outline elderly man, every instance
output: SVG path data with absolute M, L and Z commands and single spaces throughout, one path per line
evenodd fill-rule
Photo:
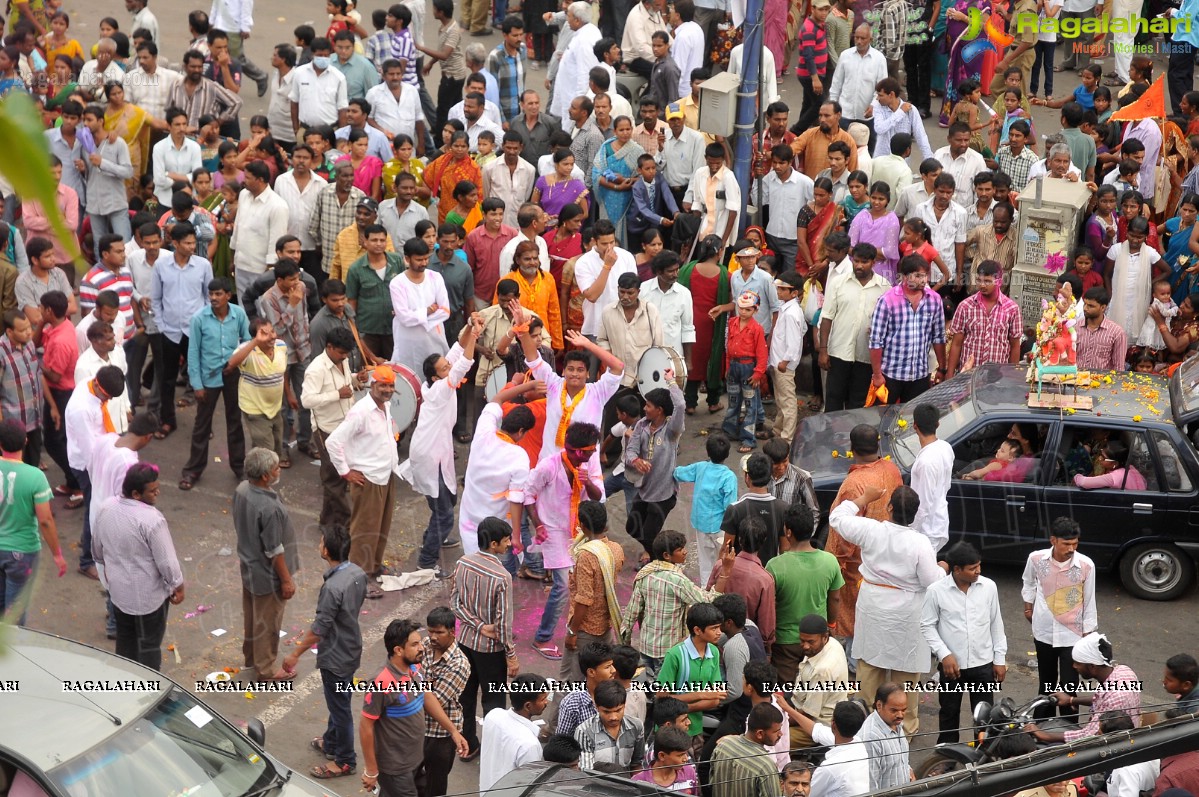
M 623 22 L 624 26 L 620 46 L 624 62 L 631 72 L 648 79 L 651 74 L 655 58 L 652 48 L 652 36 L 655 32 L 669 30 L 663 14 L 665 3 L 660 0 L 641 0 L 634 4 L 627 17 Z
M 603 38 L 600 29 L 591 23 L 592 11 L 589 3 L 578 0 L 570 4 L 567 10 L 567 24 L 574 33 L 559 66 L 554 84 L 550 112 L 564 120 L 573 100 L 585 94 L 588 87 L 588 75 L 591 68 L 597 66 L 599 62 L 594 52 L 595 45 Z
M 399 462 L 392 421 L 390 403 L 395 391 L 395 373 L 389 365 L 378 365 L 371 371 L 369 396 L 353 405 L 342 422 L 325 440 L 330 460 L 337 472 L 350 486 L 351 511 L 349 528 L 351 540 L 349 559 L 371 577 L 366 596 L 375 600 L 384 594 L 375 582 L 377 576 L 394 573 L 391 568 L 385 568 L 383 564 L 395 503 L 398 479 L 394 472 Z
M 868 120 L 871 115 L 869 109 L 874 98 L 874 87 L 888 76 L 886 58 L 880 51 L 872 47 L 872 28 L 867 24 L 860 24 L 853 33 L 854 47 L 838 55 L 828 94 L 829 100 L 841 102 L 845 120 Z
M 830 514 L 830 524 L 846 541 L 859 546 L 861 554 L 861 583 L 856 606 L 859 622 L 853 646 L 862 693 L 868 695 L 881 690 L 886 681 L 917 682 L 928 666 L 929 646 L 919 631 L 925 590 L 943 577 L 928 538 L 910 527 L 919 505 L 917 494 L 908 486 L 897 487 L 891 494 L 888 520 L 882 521 L 857 516 L 886 494 L 883 488 L 868 484 L 855 499 L 842 502 Z M 903 722 L 908 736 L 914 735 L 919 729 L 919 692 L 908 692 L 906 699 L 909 716 Z
M 106 37 L 100 39 L 96 47 L 96 57 L 83 65 L 76 82 L 81 92 L 89 99 L 102 105 L 106 105 L 105 85 L 110 82 L 122 83 L 124 79 L 124 72 L 114 58 L 116 51 L 115 41 Z
M 851 171 L 857 169 L 857 144 L 851 135 L 840 127 L 842 107 L 838 101 L 828 100 L 818 107 L 818 125 L 803 131 L 791 143 L 792 151 L 800 161 L 802 171 L 813 180 L 823 171 L 829 167 L 828 156 L 829 146 L 836 141 L 843 141 L 850 150 L 847 167 Z
M 253 448 L 245 456 L 245 481 L 238 486 L 234 494 L 232 510 L 242 579 L 242 603 L 244 624 L 243 649 L 245 667 L 256 671 L 259 680 L 290 680 L 295 674 L 275 669 L 285 602 L 294 596 L 296 589 L 293 576 L 299 566 L 295 534 L 289 515 L 278 493 L 271 488 L 280 478 L 280 461 L 276 452 L 263 448 Z

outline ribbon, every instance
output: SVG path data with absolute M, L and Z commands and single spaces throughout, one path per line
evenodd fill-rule
M 100 404 L 104 429 L 106 433 L 116 433 L 116 427 L 112 420 L 108 407 L 108 398 L 101 400 Z M 99 397 L 97 390 L 97 381 L 94 379 L 88 383 L 88 387 L 93 396 Z

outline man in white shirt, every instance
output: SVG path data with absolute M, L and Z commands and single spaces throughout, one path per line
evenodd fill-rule
M 482 171 L 482 195 L 486 197 L 497 197 L 505 202 L 504 224 L 511 226 L 520 226 L 517 222 L 518 209 L 530 198 L 537 176 L 535 167 L 522 157 L 524 145 L 522 137 L 513 130 L 502 134 L 502 155 L 485 166 Z M 548 269 L 548 252 L 544 260 Z M 501 266 L 508 262 L 501 259 Z
M 677 98 L 688 97 L 691 93 L 691 74 L 693 70 L 703 66 L 706 56 L 704 31 L 702 27 L 694 21 L 696 10 L 694 0 L 677 0 L 671 22 L 674 26 L 674 41 L 671 46 L 670 54 L 680 70 L 680 77 Z
M 671 102 L 666 109 L 666 121 L 669 129 L 655 159 L 676 201 L 680 205 L 694 174 L 704 166 L 705 142 L 704 136 L 698 131 L 686 126 L 684 113 L 677 103 Z
M 659 0 L 642 0 L 634 5 L 624 23 L 624 29 L 620 45 L 624 61 L 630 71 L 647 79 L 650 77 L 655 59 L 652 48 L 652 34 L 660 30 L 667 30 L 667 24 L 659 8 Z
M 798 259 L 798 239 L 799 231 L 797 223 L 799 212 L 813 199 L 814 181 L 802 172 L 793 168 L 794 154 L 788 144 L 778 144 L 771 150 L 771 170 L 762 178 L 763 202 L 767 215 L 765 230 L 768 244 L 778 255 L 778 267 L 787 271 L 795 266 Z
M 289 206 L 269 185 L 269 171 L 262 161 L 251 161 L 244 169 L 245 187 L 240 194 L 238 216 L 234 224 L 230 246 L 233 251 L 236 284 L 239 295 L 247 292 L 255 279 L 277 260 L 275 241 L 287 234 L 289 221 Z
M 479 135 L 484 131 L 490 131 L 498 141 L 504 135 L 502 127 L 484 116 L 484 107 L 485 99 L 483 93 L 473 92 L 466 95 L 463 101 L 463 111 L 465 118 L 465 126 L 469 141 L 469 148 L 472 153 L 477 153 Z
M 152 154 L 155 193 L 156 197 L 163 206 L 170 208 L 173 196 L 172 186 L 175 181 L 186 181 L 190 183 L 192 172 L 202 166 L 202 153 L 199 144 L 193 139 L 187 137 L 188 117 L 181 108 L 169 108 L 164 112 L 170 131 L 168 137 L 160 141 L 153 147 Z
M 175 84 L 182 80 L 181 73 L 164 67 L 158 64 L 158 45 L 151 41 L 142 43 L 137 52 L 138 67 L 126 73 L 123 80 L 126 101 L 141 108 L 155 120 L 162 120 L 165 113 L 167 96 Z
M 929 587 L 925 594 L 921 625 L 922 634 L 939 662 L 942 689 L 939 694 L 939 726 L 938 743 L 958 743 L 962 689 L 964 685 L 990 686 L 1002 683 L 1006 674 L 1005 660 L 1007 645 L 997 588 L 993 581 L 981 575 L 981 557 L 974 545 L 960 541 L 946 552 L 945 559 L 950 567 L 949 575 Z M 986 690 L 977 688 L 969 693 L 972 710 L 987 698 Z
M 918 404 L 913 411 L 913 423 L 921 448 L 913 463 L 911 471 L 911 485 L 920 499 L 920 506 L 912 526 L 928 537 L 935 553 L 949 542 L 949 522 L 947 496 L 951 483 L 955 458 L 953 448 L 948 442 L 937 438 L 940 413 L 933 404 Z
M 569 108 L 573 99 L 586 93 L 589 70 L 599 64 L 593 49 L 602 37 L 600 30 L 591 21 L 592 12 L 590 3 L 580 0 L 570 4 L 567 10 L 567 23 L 573 34 L 559 64 L 554 82 L 550 113 L 563 120 L 566 130 Z
M 930 264 L 930 285 L 936 289 L 944 280 L 953 280 L 959 277 L 963 265 L 968 222 L 966 209 L 953 200 L 958 194 L 956 178 L 944 170 L 935 180 L 933 195 L 915 208 L 912 215 L 923 220 L 930 229 L 932 246 L 937 250 L 949 273 L 939 276 L 939 268 L 934 264 Z M 973 185 L 968 194 L 973 198 Z
M 124 376 L 127 372 L 127 363 L 123 346 L 119 346 L 112 325 L 103 321 L 96 321 L 87 327 L 85 334 L 88 345 L 82 349 L 74 371 L 75 385 L 84 385 L 91 380 L 102 367 L 109 365 L 119 368 Z M 119 396 L 114 396 L 109 403 L 109 410 L 115 433 L 123 434 L 128 426 L 128 416 L 130 411 L 127 394 L 123 393 Z
M 681 261 L 678 253 L 665 249 L 652 260 L 651 267 L 655 276 L 641 284 L 639 299 L 656 307 L 662 328 L 663 343 L 682 355 L 686 362 L 690 362 L 691 350 L 696 338 L 694 322 L 692 296 L 689 290 L 678 282 Z
M 277 177 L 273 190 L 288 208 L 287 233 L 298 238 L 301 246 L 300 267 L 315 278 L 319 277 L 323 280 L 319 243 L 309 230 L 309 224 L 318 201 L 321 190 L 329 183 L 311 170 L 316 154 L 307 144 L 298 144 L 292 152 L 292 169 Z
M 467 125 L 468 121 L 465 111 L 465 98 L 474 92 L 484 96 L 482 118 L 495 127 L 502 130 L 504 122 L 501 111 L 498 105 L 490 100 L 486 99 L 486 80 L 482 74 L 476 72 L 467 77 L 463 93 L 464 99 L 454 104 L 449 110 L 447 115 L 447 119 L 457 119 Z
M 96 57 L 83 65 L 76 81 L 80 91 L 90 100 L 105 107 L 107 103 L 104 87 L 108 82 L 123 83 L 125 73 L 114 59 L 117 47 L 111 38 L 101 38 L 97 44 Z
M 352 131 L 363 130 L 368 134 L 368 155 L 375 157 L 384 163 L 388 162 L 393 156 L 391 141 L 385 132 L 370 124 L 369 120 L 373 109 L 369 101 L 364 98 L 351 98 L 343 113 L 343 117 L 346 124 L 334 131 L 335 138 L 339 140 L 344 139 L 348 141 Z
M 839 55 L 827 98 L 841 103 L 843 120 L 862 120 L 868 118 L 867 112 L 875 98 L 875 86 L 888 77 L 886 58 L 880 51 L 872 47 L 872 28 L 866 24 L 860 24 L 853 33 L 854 47 L 845 51 Z
M 768 359 L 768 364 L 772 372 L 778 410 L 772 432 L 789 444 L 794 437 L 798 418 L 798 406 L 796 397 L 795 374 L 803 352 L 803 338 L 808 327 L 799 302 L 804 281 L 797 272 L 788 268 L 773 281 L 781 306 L 771 335 Z
M 340 476 L 334 466 L 326 444 L 327 439 L 344 421 L 354 403 L 353 398 L 354 390 L 361 387 L 357 376 L 351 371 L 349 359 L 351 352 L 357 348 L 352 333 L 345 328 L 333 328 L 329 332 L 324 349 L 308 365 L 305 372 L 300 400 L 303 407 L 312 411 L 313 436 L 320 454 L 320 477 L 323 493 L 319 522 L 321 526 L 332 525 L 345 525 L 350 520 L 351 512 L 347 481 Z
M 878 82 L 875 87 L 876 96 L 866 111 L 866 117 L 873 120 L 875 139 L 874 149 L 871 154 L 876 157 L 892 152 L 890 145 L 891 136 L 901 133 L 907 133 L 920 150 L 922 159 L 934 157 L 919 111 L 910 103 L 900 99 L 901 87 L 898 81 L 893 78 L 887 77 Z
M 332 45 L 326 38 L 315 38 L 311 45 L 312 61 L 296 68 L 290 95 L 292 129 L 299 141 L 299 129 L 323 125 L 337 125 L 341 111 L 348 106 L 348 92 L 346 78 L 339 70 L 331 68 Z
M 542 748 L 539 737 L 540 728 L 533 718 L 541 714 L 548 704 L 548 682 L 542 675 L 522 674 L 512 680 L 510 694 L 511 709 L 494 708 L 484 717 L 479 776 L 479 792 L 484 793 L 508 773 L 524 764 L 542 760 Z
M 349 484 L 351 510 L 349 528 L 351 543 L 349 559 L 363 569 L 370 578 L 366 597 L 373 599 L 381 598 L 384 592 L 375 584 L 376 576 L 393 573 L 383 565 L 399 481 L 394 472 L 398 462 L 390 404 L 395 391 L 395 373 L 389 365 L 379 365 L 371 371 L 369 395 L 352 406 L 339 426 L 325 440 L 330 460 L 337 473 Z
M 831 746 L 820 766 L 813 772 L 811 780 L 811 792 L 824 797 L 851 797 L 855 795 L 864 794 L 870 790 L 869 768 L 866 764 L 867 753 L 864 745 L 857 742 L 856 738 L 866 718 L 865 712 L 858 703 L 846 700 L 838 703 L 834 710 L 831 726 L 818 724 L 808 732 L 817 744 Z
M 384 226 L 395 248 L 402 250 L 405 242 L 415 236 L 415 227 L 421 221 L 429 218 L 427 210 L 414 200 L 417 188 L 415 177 L 408 172 L 402 172 L 397 175 L 395 182 L 396 196 L 391 199 L 385 200 L 380 204 L 377 219 L 378 223 Z
M 254 24 L 253 15 L 253 0 L 213 0 L 209 16 L 210 28 L 228 32 L 229 54 L 240 63 L 243 75 L 257 82 L 259 98 L 266 93 L 268 76 L 258 67 L 247 58 L 244 48 L 244 40 L 248 39 Z
M 398 134 L 407 134 L 416 142 L 418 156 L 423 153 L 425 125 L 421 111 L 418 90 L 404 83 L 404 68 L 402 63 L 394 58 L 383 62 L 383 82 L 369 89 L 365 96 L 371 107 L 369 125 L 383 132 L 390 141 Z
M 779 100 L 780 96 L 778 90 L 779 82 L 771 77 L 776 74 L 776 65 L 772 51 L 768 48 L 764 47 L 761 52 L 761 74 L 767 77 L 760 83 L 762 90 L 762 104 L 767 106 Z M 734 47 L 730 53 L 727 71 L 731 74 L 741 76 L 744 56 L 744 43 L 740 43 Z
M 736 228 L 741 204 L 741 188 L 733 172 L 725 166 L 725 152 L 722 144 L 708 144 L 704 152 L 706 166 L 696 170 L 683 198 L 682 207 L 685 212 L 695 212 L 702 217 L 699 239 L 714 234 L 721 238 L 722 246 L 727 246 Z
M 295 132 L 292 128 L 290 112 L 290 96 L 295 74 L 297 55 L 295 48 L 289 44 L 278 44 L 272 51 L 271 63 L 273 71 L 269 78 L 269 91 L 270 95 L 267 115 L 272 135 L 277 141 L 287 144 L 295 144 Z
M 575 280 L 584 299 L 582 334 L 594 341 L 599 334 L 601 311 L 618 300 L 617 280 L 624 273 L 637 274 L 636 260 L 631 253 L 617 246 L 614 225 L 608 219 L 601 219 L 594 224 L 594 248 L 580 256 L 575 265 Z
M 962 122 L 954 122 L 948 129 L 948 145 L 937 150 L 934 156 L 942 165 L 944 172 L 953 176 L 955 184 L 953 201 L 965 210 L 970 210 L 975 206 L 974 178 L 978 173 L 988 170 L 983 156 L 969 147 L 971 132 L 969 126 Z

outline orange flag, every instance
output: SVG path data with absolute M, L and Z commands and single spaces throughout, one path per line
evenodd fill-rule
M 1135 121 L 1147 118 L 1164 119 L 1166 115 L 1165 108 L 1165 75 L 1161 75 L 1137 101 L 1113 113 L 1110 119 L 1116 121 Z

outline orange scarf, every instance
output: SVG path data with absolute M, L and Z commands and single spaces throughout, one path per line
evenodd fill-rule
M 570 424 L 575 409 L 581 402 L 585 395 L 586 387 L 580 390 L 578 394 L 568 403 L 568 395 L 565 385 L 563 385 L 560 397 L 560 401 L 562 413 L 557 429 L 555 441 L 556 446 L 561 449 L 564 448 L 566 430 Z
M 578 528 L 578 510 L 585 488 L 578 474 L 578 469 L 571 463 L 567 454 L 564 450 L 561 454 L 562 463 L 571 482 L 570 510 L 568 531 L 572 539 L 581 532 Z
M 108 399 L 103 399 L 100 404 L 102 413 L 103 425 L 106 433 L 116 433 L 117 430 L 112 420 L 108 407 Z M 97 383 L 94 379 L 88 383 L 88 387 L 93 396 L 99 397 L 96 391 Z

